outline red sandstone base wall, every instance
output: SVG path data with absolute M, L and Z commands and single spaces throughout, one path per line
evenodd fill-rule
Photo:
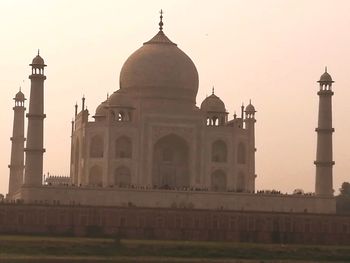
M 335 244 L 350 245 L 350 216 L 298 213 L 247 212 L 239 211 L 180 209 L 131 208 L 111 207 L 69 206 L 6 204 L 0 204 L 0 233 L 89 236 L 108 236 L 133 239 L 161 239 L 184 240 L 219 241 L 246 242 L 278 243 L 323 244 Z

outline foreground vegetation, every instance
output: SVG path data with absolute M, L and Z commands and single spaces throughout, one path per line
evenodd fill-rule
M 93 238 L 51 237 L 9 236 L 0 236 L 0 263 L 15 262 L 126 262 L 242 262 L 277 262 L 277 260 L 287 260 L 284 262 L 292 262 L 302 260 L 301 262 L 311 261 L 318 262 L 350 262 L 350 247 L 346 246 L 314 246 L 294 245 L 260 244 L 227 243 L 223 242 L 204 242 L 182 241 L 128 240 Z

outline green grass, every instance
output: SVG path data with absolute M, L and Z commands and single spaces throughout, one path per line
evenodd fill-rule
M 264 262 L 264 260 L 290 260 L 285 262 L 304 260 L 318 262 L 350 262 L 350 246 L 316 246 L 294 245 L 258 244 L 215 242 L 173 241 L 141 240 L 117 240 L 102 238 L 47 237 L 13 236 L 0 236 L 0 263 L 29 262 L 146 262 L 218 262 L 218 259 L 225 260 L 223 259 L 255 260 L 255 262 Z M 204 261 L 196 261 L 200 259 L 207 259 Z

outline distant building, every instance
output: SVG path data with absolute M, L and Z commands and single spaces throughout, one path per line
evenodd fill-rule
M 14 136 L 10 169 L 10 187 L 8 199 L 20 199 L 27 203 L 44 201 L 65 204 L 77 203 L 91 205 L 115 205 L 122 206 L 131 205 L 149 207 L 177 207 L 242 210 L 332 213 L 336 211 L 332 187 L 332 125 L 331 112 L 332 80 L 327 71 L 320 79 L 320 105 L 317 152 L 316 196 L 269 194 L 255 194 L 255 115 L 256 111 L 251 102 L 245 108 L 242 104 L 240 115 L 230 119 L 224 103 L 214 92 L 203 101 L 200 107 L 196 107 L 196 97 L 198 89 L 198 72 L 192 60 L 163 33 L 162 15 L 159 32 L 150 40 L 146 42 L 127 59 L 120 72 L 120 88 L 98 106 L 93 117 L 95 121 L 89 121 L 89 112 L 85 107 L 84 97 L 80 113 L 76 104 L 75 119 L 72 123 L 70 178 L 60 178 L 63 184 L 58 183 L 58 178 L 51 178 L 55 183 L 43 184 L 43 121 L 45 117 L 44 110 L 44 74 L 45 62 L 39 54 L 34 58 L 32 64 L 30 106 L 29 104 L 27 142 L 25 150 L 26 158 L 23 180 L 23 151 L 24 137 L 23 132 L 24 98 L 16 99 L 14 129 Z

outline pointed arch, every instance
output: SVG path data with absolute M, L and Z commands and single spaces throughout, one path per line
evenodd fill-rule
M 96 165 L 92 167 L 91 166 L 89 173 L 89 180 L 88 185 L 95 186 L 102 186 L 102 178 L 103 170 L 101 166 L 97 165 Z
M 190 181 L 189 170 L 189 147 L 187 141 L 181 137 L 172 133 L 161 138 L 155 143 L 153 151 L 153 184 L 159 187 L 167 187 L 174 188 L 178 187 L 180 188 L 189 186 Z
M 213 191 L 226 191 L 227 189 L 227 180 L 225 172 L 224 172 L 221 170 L 216 170 L 216 171 L 212 173 L 211 178 L 211 187 Z
M 240 164 L 245 164 L 246 162 L 246 148 L 244 143 L 242 142 L 241 141 L 238 145 L 237 154 L 237 163 Z
M 104 152 L 104 139 L 103 137 L 99 135 L 96 135 L 92 137 L 90 143 L 90 157 L 95 158 L 103 158 Z
M 132 158 L 132 141 L 129 137 L 125 136 L 124 136 L 117 138 L 115 142 L 115 158 Z
M 225 142 L 221 140 L 216 140 L 212 145 L 212 162 L 226 162 L 227 160 L 227 147 Z

